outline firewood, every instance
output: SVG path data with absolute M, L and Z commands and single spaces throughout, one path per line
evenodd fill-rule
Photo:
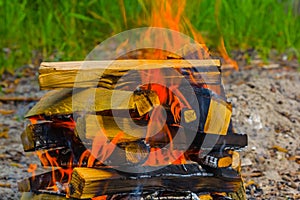
M 75 135 L 74 129 L 75 128 L 71 127 L 60 126 L 60 124 L 51 122 L 47 121 L 49 122 L 43 122 L 35 124 L 29 124 L 21 135 L 21 139 L 23 144 L 24 151 L 32 151 L 42 149 L 46 149 L 62 147 L 67 147 L 73 145 L 78 147 L 83 145 L 79 137 Z
M 30 117 L 40 115 L 44 115 L 48 116 L 55 115 L 64 115 L 71 114 L 75 112 L 93 113 L 97 112 L 113 110 L 127 110 L 137 109 L 138 113 L 142 115 L 150 110 L 152 106 L 158 105 L 159 101 L 157 95 L 152 91 L 143 91 L 142 96 L 141 94 L 128 91 L 116 90 L 111 90 L 100 88 L 79 89 L 72 91 L 74 90 L 70 89 L 64 89 L 54 90 L 49 92 L 27 113 L 26 117 Z
M 86 115 L 86 135 L 85 135 L 87 139 L 93 139 L 98 135 L 101 130 L 103 130 L 106 137 L 110 140 L 114 138 L 118 133 L 123 132 L 125 133 L 119 142 L 126 142 L 133 141 L 137 140 L 141 138 L 145 138 L 147 132 L 139 130 L 135 127 L 139 125 L 134 124 L 134 123 L 131 118 L 125 118 L 108 116 L 94 115 Z M 126 130 L 131 132 L 125 132 Z
M 202 165 L 206 165 L 210 167 L 217 168 L 225 168 L 231 166 L 232 162 L 232 158 L 231 155 L 225 152 L 210 152 L 210 153 L 202 158 L 199 158 L 198 163 Z
M 118 134 L 122 133 L 122 135 L 116 142 L 122 146 L 127 145 L 130 143 L 145 139 L 146 133 L 146 129 L 143 129 L 147 123 L 147 121 L 143 121 L 144 125 L 140 129 L 136 127 L 131 127 L 133 122 L 131 118 L 125 118 L 108 116 L 94 115 L 86 115 L 84 120 L 77 122 L 76 127 L 71 127 L 63 126 L 63 122 L 53 122 L 49 121 L 28 125 L 21 136 L 23 147 L 25 151 L 32 151 L 42 149 L 71 148 L 75 149 L 75 158 L 88 148 L 92 148 L 92 140 L 99 136 L 107 141 L 113 140 Z M 192 144 L 187 151 L 196 152 L 207 149 L 214 149 L 219 150 L 224 148 L 239 149 L 245 147 L 247 144 L 247 136 L 239 134 L 230 134 L 224 135 L 208 134 L 198 131 L 195 138 L 189 138 L 193 140 Z M 170 143 L 170 139 L 165 132 L 159 132 L 159 133 L 149 138 L 148 141 L 151 147 L 159 147 L 164 146 Z M 187 128 L 183 130 L 185 134 L 176 135 L 180 138 L 173 142 L 174 149 L 186 149 L 190 130 Z M 178 127 L 170 125 L 169 124 L 168 129 L 173 137 L 177 134 Z M 82 130 L 78 132 L 77 128 L 83 126 Z M 119 122 L 117 125 L 115 121 Z M 138 123 L 142 123 L 140 120 Z
M 230 177 L 226 177 L 226 181 L 221 178 L 223 177 L 217 177 L 200 168 L 197 164 L 189 164 L 185 165 L 170 165 L 159 169 L 146 167 L 139 167 L 136 171 L 141 173 L 139 174 L 127 174 L 111 168 L 94 169 L 92 168 L 74 168 L 70 185 L 69 196 L 82 199 L 86 198 L 90 198 L 104 194 L 125 193 L 132 193 L 136 192 L 137 188 L 142 188 L 143 192 L 165 191 L 167 190 L 176 192 L 184 191 L 199 192 L 203 191 L 208 192 L 229 192 L 236 191 L 240 186 L 240 177 L 237 173 L 232 172 Z M 150 168 L 151 172 L 147 172 Z
M 60 183 L 60 184 L 69 182 L 68 181 L 68 177 L 69 178 L 67 173 L 62 173 L 62 168 L 52 168 L 52 171 L 44 172 L 34 176 L 26 178 L 18 182 L 18 190 L 21 192 L 34 192 L 38 193 L 43 191 L 44 192 L 49 192 L 47 193 L 55 192 L 54 187 L 56 187 L 55 182 L 55 181 Z
M 39 80 L 41 89 L 67 88 L 80 87 L 92 87 L 99 86 L 113 89 L 119 78 L 125 75 L 129 71 L 163 69 L 193 68 L 197 68 L 201 75 L 206 80 L 208 84 L 220 84 L 220 74 L 219 70 L 220 64 L 220 60 L 119 60 L 113 61 L 110 60 L 106 61 L 93 61 L 53 62 L 42 62 L 39 71 Z M 175 79 L 174 75 L 166 75 L 165 79 Z M 183 78 L 185 77 L 177 73 L 177 78 Z M 137 77 L 132 76 L 135 83 Z M 209 66 L 212 69 L 208 70 Z M 214 69 L 210 66 L 216 67 Z
M 68 167 L 72 167 L 79 166 L 79 162 L 78 161 L 80 157 L 80 155 L 76 155 L 82 152 L 78 152 L 75 156 L 73 150 L 67 147 L 62 147 L 64 148 L 55 148 L 47 150 L 40 150 L 36 151 L 36 153 L 40 160 L 43 167 L 54 167 L 52 166 L 59 167 L 63 167 L 67 168 Z M 55 163 L 53 162 L 55 159 Z M 82 165 L 85 166 L 87 165 Z

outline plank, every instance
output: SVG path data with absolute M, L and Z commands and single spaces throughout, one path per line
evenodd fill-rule
M 140 167 L 136 170 L 140 174 L 129 174 L 110 168 L 95 169 L 91 168 L 74 168 L 70 185 L 69 196 L 82 199 L 89 198 L 105 194 L 126 193 L 132 193 L 137 192 L 137 188 L 144 192 L 164 191 L 168 190 L 174 192 L 189 191 L 197 193 L 202 191 L 209 192 L 230 192 L 238 190 L 241 184 L 241 180 L 240 175 L 232 171 L 229 176 L 226 177 L 226 180 L 221 177 L 214 176 L 214 174 L 210 173 L 205 170 L 200 168 L 197 164 L 187 164 L 185 165 L 170 165 L 162 168 L 148 167 Z
M 219 68 L 220 64 L 220 60 L 176 60 L 137 60 L 95 61 L 49 62 L 42 62 L 39 71 L 39 80 L 41 89 L 67 88 L 80 87 L 78 88 L 87 87 L 102 87 L 112 89 L 126 85 L 133 85 L 136 87 L 136 82 L 141 79 L 140 71 L 148 72 L 147 76 L 150 77 L 154 75 L 152 74 L 158 73 L 157 68 L 160 74 L 163 74 L 165 84 L 171 84 L 176 79 L 181 80 L 189 78 L 183 69 L 189 68 L 193 68 L 194 72 L 193 73 L 195 77 L 200 77 L 208 84 L 219 85 L 221 80 Z

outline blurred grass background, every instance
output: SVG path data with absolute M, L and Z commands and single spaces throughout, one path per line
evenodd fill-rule
M 150 16 L 150 8 L 147 0 L 65 0 L 53 0 L 49 1 L 41 0 L 0 0 L 0 45 L 1 49 L 0 60 L 0 72 L 6 69 L 12 70 L 25 64 L 37 64 L 41 60 L 56 61 L 81 60 L 99 43 L 110 36 L 131 28 L 147 26 L 144 19 Z M 299 58 L 300 46 L 300 0 L 201 0 L 197 1 L 187 0 L 185 14 L 190 20 L 195 28 L 202 34 L 209 48 L 216 50 L 222 35 L 228 52 L 237 49 L 241 50 L 256 49 L 266 60 L 271 49 L 275 49 L 280 53 L 289 52 L 289 56 Z

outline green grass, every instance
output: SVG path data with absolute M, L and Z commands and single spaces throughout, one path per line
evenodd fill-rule
M 44 60 L 51 60 L 55 61 L 64 60 L 80 60 L 99 43 L 110 36 L 128 29 L 147 25 L 145 19 L 149 18 L 151 9 L 148 0 L 66 0 L 62 1 L 58 0 L 47 1 L 43 0 L 0 0 L 0 45 L 1 49 L 0 60 L 0 71 L 7 69 L 12 70 L 25 64 L 33 63 L 32 59 L 41 54 Z M 267 58 L 270 50 L 275 49 L 281 53 L 286 51 L 291 52 L 299 58 L 300 46 L 300 24 L 299 10 L 294 9 L 300 4 L 298 0 L 203 0 L 199 1 L 187 0 L 185 14 L 196 28 L 202 35 L 210 48 L 216 49 L 222 35 L 224 39 L 227 50 L 255 48 L 263 57 Z

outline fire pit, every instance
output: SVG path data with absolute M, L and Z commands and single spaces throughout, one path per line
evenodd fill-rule
M 124 60 L 100 61 L 42 63 L 39 72 L 40 88 L 51 90 L 32 108 L 26 116 L 30 121 L 22 135 L 24 151 L 35 151 L 48 172 L 27 178 L 19 183 L 19 191 L 28 192 L 23 198 L 52 199 L 193 199 L 221 199 L 226 197 L 236 199 L 245 199 L 242 180 L 240 174 L 240 160 L 238 152 L 247 145 L 247 136 L 235 133 L 231 123 L 231 105 L 227 102 L 221 82 L 220 60 L 189 60 L 177 59 L 155 60 Z

